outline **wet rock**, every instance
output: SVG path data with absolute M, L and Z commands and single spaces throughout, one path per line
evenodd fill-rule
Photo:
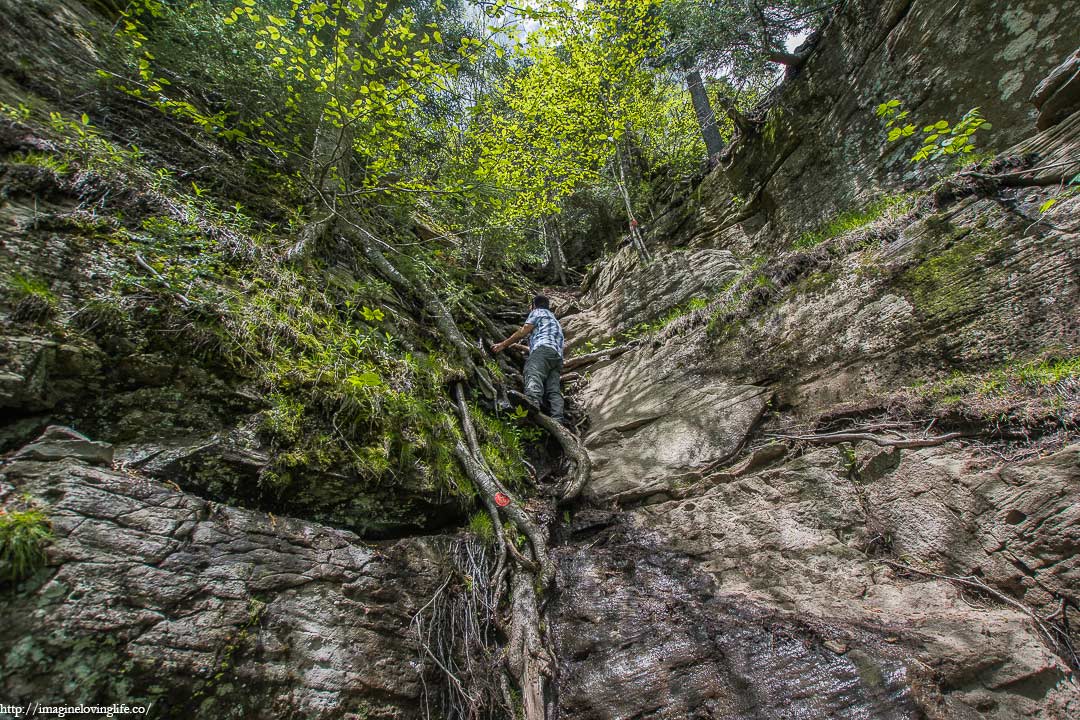
M 113 446 L 107 443 L 91 440 L 85 436 L 67 427 L 53 425 L 46 428 L 45 432 L 36 440 L 17 451 L 14 456 L 14 460 L 31 460 L 44 461 L 72 459 L 92 464 L 108 466 L 112 464 L 114 453 Z
M 413 539 L 372 547 L 351 533 L 315 524 L 222 506 L 133 475 L 83 465 L 68 459 L 48 463 L 20 459 L 4 468 L 5 491 L 29 495 L 45 507 L 55 534 L 46 568 L 5 595 L 5 631 L 0 639 L 0 691 L 9 703 L 150 703 L 159 717 L 362 717 L 391 719 L 420 717 L 421 674 L 409 626 L 413 614 L 430 599 L 441 579 L 444 547 L 439 538 Z
M 876 560 L 885 542 L 904 562 L 943 574 L 974 575 L 1045 616 L 1054 611 L 1056 595 L 1074 602 L 1080 489 L 1076 448 L 1036 461 L 970 474 L 963 453 L 948 447 L 904 452 L 860 482 L 850 475 L 848 460 L 834 448 L 825 448 L 739 476 L 717 475 L 714 486 L 680 500 L 650 504 L 623 515 L 619 531 L 583 532 L 562 555 L 562 592 L 556 624 L 564 666 L 563 706 L 573 718 L 691 717 L 702 702 L 702 717 L 781 717 L 785 702 L 816 717 L 911 717 L 1064 718 L 1080 710 L 1080 696 L 1065 660 L 1046 644 L 1026 613 L 999 602 L 982 602 L 944 579 L 895 572 Z M 859 454 L 872 462 L 882 455 L 859 447 Z
M 905 661 L 902 651 L 881 642 L 882 629 L 822 621 L 812 624 L 741 594 L 718 593 L 715 584 L 686 559 L 627 537 L 627 542 L 560 550 L 561 581 L 566 588 L 551 613 L 559 652 L 561 717 L 585 720 L 644 718 L 729 719 L 799 717 L 835 717 L 922 718 L 911 684 L 918 667 Z M 844 655 L 836 652 L 837 637 L 858 650 Z

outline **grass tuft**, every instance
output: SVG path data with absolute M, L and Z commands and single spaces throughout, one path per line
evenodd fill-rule
M 0 580 L 15 583 L 27 578 L 46 563 L 45 546 L 53 537 L 48 517 L 41 511 L 32 509 L 11 511 L 0 510 Z
M 492 544 L 495 539 L 495 535 L 494 526 L 490 516 L 485 510 L 480 510 L 470 516 L 468 530 L 480 540 L 486 544 Z

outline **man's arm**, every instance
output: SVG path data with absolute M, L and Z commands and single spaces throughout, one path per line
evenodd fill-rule
M 535 327 L 531 324 L 527 323 L 505 340 L 492 346 L 492 351 L 498 353 L 517 342 L 517 341 L 530 335 Z

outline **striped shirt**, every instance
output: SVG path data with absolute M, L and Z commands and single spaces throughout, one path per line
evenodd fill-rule
M 529 345 L 530 351 L 534 350 L 537 346 L 544 345 L 551 347 L 558 351 L 559 355 L 563 355 L 564 336 L 562 327 L 552 312 L 547 309 L 535 309 L 530 312 L 525 323 L 534 326 L 529 338 Z

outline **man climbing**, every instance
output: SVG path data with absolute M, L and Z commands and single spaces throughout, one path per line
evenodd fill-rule
M 564 403 L 560 385 L 560 375 L 563 363 L 564 334 L 559 322 L 551 311 L 549 299 L 541 294 L 533 298 L 529 314 L 522 328 L 503 341 L 494 345 L 491 350 L 498 353 L 525 337 L 529 336 L 529 355 L 524 368 L 524 382 L 525 394 L 537 407 L 541 407 L 541 399 L 546 400 L 549 407 L 551 418 L 564 423 Z

